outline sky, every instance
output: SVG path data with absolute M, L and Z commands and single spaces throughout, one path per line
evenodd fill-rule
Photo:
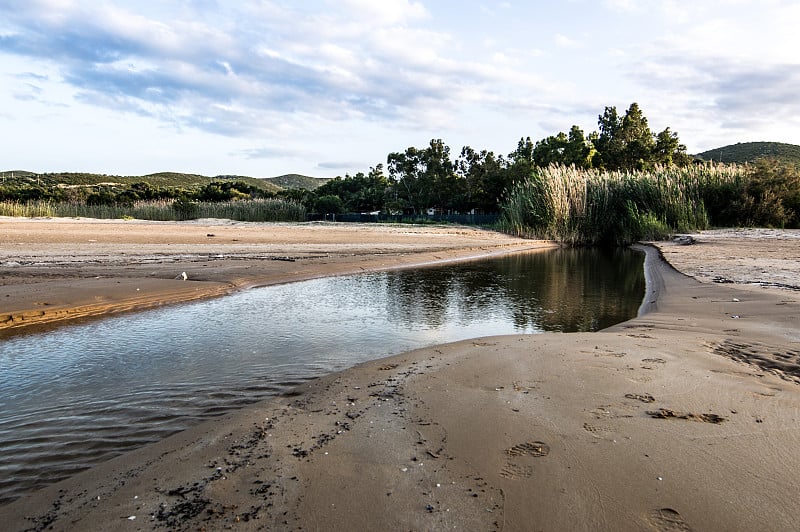
M 587 133 L 597 130 L 597 118 L 609 105 L 621 112 L 637 101 L 654 133 L 670 126 L 692 154 L 741 141 L 800 142 L 800 2 L 777 0 L 537 0 L 524 1 L 454 0 L 236 0 L 0 0 L 0 170 L 92 172 L 113 175 L 142 175 L 162 171 L 271 177 L 293 172 L 322 178 L 356 173 L 386 162 L 386 155 L 442 138 L 455 157 L 465 145 L 507 156 L 524 136 L 536 141 L 578 125 Z

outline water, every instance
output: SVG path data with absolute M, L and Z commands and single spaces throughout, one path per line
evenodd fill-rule
M 487 335 L 560 331 L 595 331 L 635 316 L 644 293 L 643 255 L 631 251 L 557 250 L 446 266 L 329 278 L 252 290 L 218 299 L 51 328 L 34 334 L 10 335 L 0 342 L 0 502 L 5 502 L 48 483 L 60 480 L 120 453 L 167 436 L 207 418 L 282 392 L 304 381 L 369 360 L 425 346 Z

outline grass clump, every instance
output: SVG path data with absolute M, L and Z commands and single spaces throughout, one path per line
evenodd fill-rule
M 608 172 L 596 169 L 582 170 L 574 167 L 554 166 L 533 169 L 529 178 L 515 184 L 509 191 L 504 202 L 501 223 L 503 230 L 516 235 L 555 240 L 574 245 L 623 245 L 641 240 L 662 239 L 673 233 L 706 229 L 712 224 L 704 196 L 729 187 L 736 193 L 749 176 L 745 167 L 713 165 L 698 165 L 686 167 L 658 167 L 651 171 L 618 171 Z

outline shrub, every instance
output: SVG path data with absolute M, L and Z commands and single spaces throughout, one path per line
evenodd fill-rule
M 344 203 L 337 195 L 323 195 L 316 199 L 314 205 L 315 211 L 321 214 L 340 214 L 344 212 Z
M 198 203 L 184 198 L 180 198 L 173 201 L 172 208 L 176 215 L 178 220 L 187 220 L 196 219 L 198 216 Z

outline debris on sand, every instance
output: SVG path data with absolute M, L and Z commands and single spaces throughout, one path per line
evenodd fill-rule
M 679 412 L 667 409 L 661 408 L 654 411 L 647 411 L 648 415 L 654 418 L 661 419 L 678 419 L 703 422 L 707 423 L 718 424 L 725 421 L 727 419 L 716 414 L 699 414 Z

